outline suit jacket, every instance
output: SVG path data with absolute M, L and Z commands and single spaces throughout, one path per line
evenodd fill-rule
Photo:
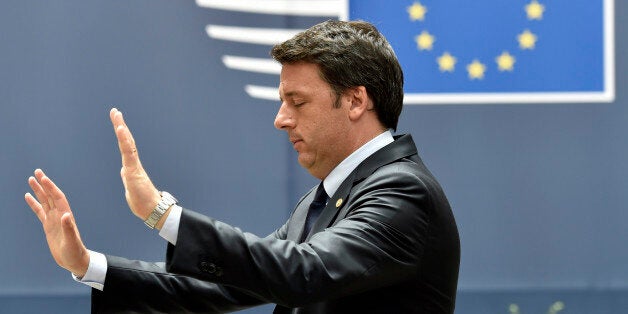
M 182 214 L 176 246 L 168 245 L 165 265 L 128 260 L 107 255 L 108 267 L 104 291 L 93 290 L 92 313 L 142 313 L 157 312 L 216 313 L 236 310 L 264 303 L 276 303 L 275 313 L 454 313 L 460 254 L 459 236 L 451 209 L 439 184 L 422 162 L 410 135 L 404 135 L 364 160 L 346 179 L 334 194 L 303 242 L 299 244 L 309 204 L 313 198 L 315 188 L 302 197 L 288 221 L 271 235 L 260 238 L 224 223 L 185 209 Z

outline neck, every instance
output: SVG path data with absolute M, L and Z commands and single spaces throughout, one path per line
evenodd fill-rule
M 374 130 L 371 132 L 363 132 L 356 134 L 361 136 L 354 136 L 350 138 L 345 142 L 347 149 L 343 155 L 330 167 L 326 170 L 324 174 L 321 173 L 317 175 L 315 173 L 311 173 L 313 176 L 323 180 L 329 175 L 329 173 L 348 157 L 369 142 L 378 136 L 387 131 L 388 130 L 384 128 Z

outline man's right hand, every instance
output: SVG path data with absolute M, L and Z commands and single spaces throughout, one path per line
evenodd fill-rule
M 89 253 L 82 241 L 71 210 L 68 202 L 63 192 L 46 176 L 42 170 L 38 169 L 35 172 L 35 177 L 29 177 L 28 182 L 36 197 L 34 197 L 29 193 L 25 193 L 25 200 L 39 219 L 42 225 L 51 254 L 59 266 L 68 270 L 79 277 L 83 277 L 87 271 L 90 259 Z

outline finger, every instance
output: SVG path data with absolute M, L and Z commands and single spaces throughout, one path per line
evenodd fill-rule
M 30 193 L 26 193 L 24 197 L 26 202 L 39 219 L 41 223 L 44 223 L 46 216 L 44 211 L 41 205 Z
M 117 108 L 112 108 L 110 111 L 110 119 L 113 125 L 114 125 L 114 129 L 115 129 L 114 118 L 114 114 L 119 111 L 118 110 Z
M 110 115 L 118 142 L 120 153 L 121 153 L 122 163 L 124 167 L 128 167 L 132 169 L 140 168 L 141 164 L 139 158 L 135 141 L 130 130 L 126 124 L 123 116 L 121 112 L 114 108 L 111 110 Z
M 29 185 L 33 191 L 44 211 L 44 212 L 48 212 L 51 208 L 49 200 L 47 195 L 43 188 L 39 183 L 36 178 L 35 178 L 31 176 L 28 180 Z
M 50 178 L 46 176 L 44 176 L 41 181 L 41 184 L 47 194 L 54 204 L 56 209 L 64 211 L 69 211 L 70 207 L 66 197 L 64 194 Z
M 42 169 L 39 169 L 39 168 L 34 171 L 34 174 L 38 181 L 41 181 L 41 177 L 42 179 L 45 175 L 45 174 Z
M 116 135 L 118 139 L 119 148 L 121 155 L 122 163 L 124 167 L 128 167 L 134 169 L 139 168 L 140 164 L 139 157 L 136 146 L 129 129 L 123 126 L 118 126 L 116 130 Z
M 43 192 L 44 190 L 45 202 L 47 203 L 48 209 L 49 210 L 55 209 L 56 207 L 54 201 L 51 194 L 50 193 L 44 186 L 42 182 L 43 182 L 44 178 L 46 178 L 46 174 L 40 169 L 36 169 L 35 172 L 35 177 L 36 177 L 39 184 L 42 188 Z M 42 200 L 40 200 L 41 204 Z
M 110 118 L 112 123 L 114 127 L 114 130 L 118 125 L 126 126 L 126 124 L 123 118 L 122 113 L 121 111 L 116 108 L 112 108 L 110 111 Z
M 117 136 L 117 130 L 123 128 L 128 130 L 128 127 L 125 122 L 124 119 L 122 112 L 115 108 L 113 108 L 110 112 L 110 118 L 113 125 L 115 131 Z M 127 140 L 131 142 L 131 144 L 135 144 L 132 136 L 128 136 L 128 137 L 124 139 Z M 129 130 L 128 135 L 131 135 Z

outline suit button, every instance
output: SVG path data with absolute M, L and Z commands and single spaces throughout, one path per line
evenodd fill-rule
M 209 263 L 205 262 L 207 261 L 202 261 L 201 263 L 200 261 L 199 267 L 202 272 L 208 272 L 209 267 Z
M 207 272 L 212 274 L 216 272 L 216 265 L 212 263 L 211 262 L 208 266 Z
M 215 275 L 218 277 L 222 276 L 223 272 L 222 268 L 220 267 L 216 267 L 216 271 Z

